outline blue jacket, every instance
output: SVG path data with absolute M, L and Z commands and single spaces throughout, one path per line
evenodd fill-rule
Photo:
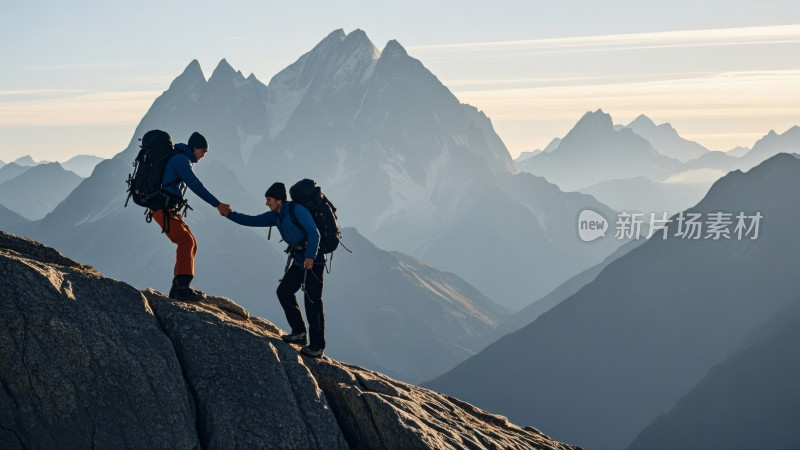
M 240 225 L 255 227 L 265 227 L 276 226 L 283 240 L 290 246 L 295 247 L 303 243 L 307 237 L 307 244 L 304 252 L 295 254 L 293 264 L 302 266 L 305 258 L 315 259 L 315 264 L 325 264 L 325 258 L 323 254 L 317 255 L 320 238 L 318 230 L 308 209 L 303 206 L 290 201 L 284 201 L 278 212 L 269 211 L 256 216 L 252 216 L 234 212 L 230 213 L 227 218 Z M 290 217 L 289 208 L 294 203 L 294 215 L 302 228 L 298 228 Z
M 184 185 L 189 187 L 194 193 L 213 207 L 217 207 L 220 203 L 204 186 L 193 172 L 192 163 L 197 162 L 195 158 L 193 150 L 189 148 L 186 144 L 179 143 L 174 146 L 180 153 L 170 158 L 166 165 L 162 179 L 162 185 L 165 191 L 177 198 L 182 198 L 182 192 Z

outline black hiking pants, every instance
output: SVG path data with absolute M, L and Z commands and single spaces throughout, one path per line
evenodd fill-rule
M 310 346 L 315 349 L 325 349 L 325 323 L 322 296 L 325 265 L 316 263 L 310 271 L 299 266 L 292 264 L 284 276 L 277 289 L 277 295 L 290 326 L 292 334 L 306 332 L 306 328 L 295 294 L 300 288 L 305 276 L 305 291 L 304 296 L 306 316 L 309 323 Z

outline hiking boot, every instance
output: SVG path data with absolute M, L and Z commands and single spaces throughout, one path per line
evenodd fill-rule
M 175 293 L 173 298 L 177 300 L 191 302 L 198 302 L 206 299 L 206 294 L 200 291 L 198 291 L 189 286 L 177 286 L 175 289 Z
M 297 333 L 285 335 L 282 335 L 281 338 L 283 341 L 291 344 L 295 344 L 306 345 L 306 340 L 307 334 L 304 332 L 300 333 Z
M 192 275 L 176 275 L 173 281 L 173 290 L 170 291 L 170 298 L 183 301 L 194 302 L 206 299 L 206 294 L 191 287 Z
M 177 286 L 178 286 L 177 279 L 178 278 L 174 278 L 172 284 L 171 288 L 169 292 L 168 297 L 174 299 Z
M 319 358 L 323 356 L 324 349 L 317 349 L 313 348 L 310 346 L 303 346 L 300 352 L 307 356 L 315 358 Z

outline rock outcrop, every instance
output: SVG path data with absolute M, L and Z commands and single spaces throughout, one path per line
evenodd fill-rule
M 563 449 L 574 448 L 554 441 L 531 427 L 522 428 L 457 399 L 394 380 L 372 371 L 324 358 L 317 360 L 304 357 L 278 337 L 282 331 L 264 319 L 249 316 L 248 312 L 227 298 L 211 297 L 200 303 L 176 302 L 153 290 L 142 291 L 102 275 L 38 243 L 0 231 L 0 447 L 7 448 L 386 448 L 531 448 Z

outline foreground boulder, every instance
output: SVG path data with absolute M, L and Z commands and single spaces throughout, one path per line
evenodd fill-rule
M 0 399 L 0 448 L 91 448 L 156 447 L 193 448 L 199 446 L 194 405 L 171 341 L 161 330 L 141 292 L 124 283 L 105 278 L 90 268 L 80 265 L 37 243 L 0 233 Z
M 324 358 L 316 360 L 300 356 L 296 349 L 279 340 L 280 330 L 264 319 L 250 317 L 247 311 L 225 298 L 211 297 L 200 303 L 175 302 L 152 290 L 142 292 L 124 283 L 102 277 L 90 267 L 83 266 L 36 242 L 0 232 L 0 447 L 5 448 L 325 448 L 575 448 L 554 441 L 531 427 L 522 428 L 456 399 L 390 379 L 384 375 Z

